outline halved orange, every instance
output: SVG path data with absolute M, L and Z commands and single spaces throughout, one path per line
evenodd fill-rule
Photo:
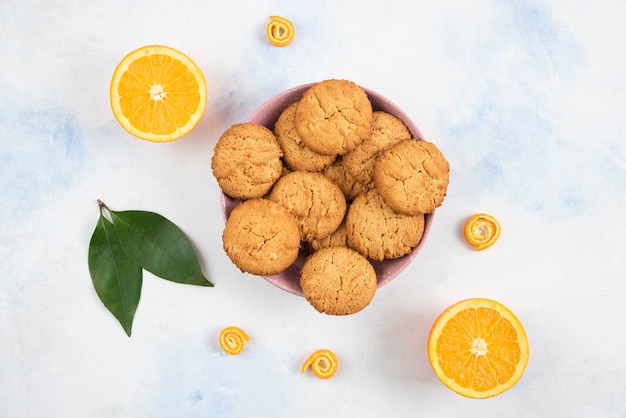
M 142 139 L 157 142 L 164 142 L 176 140 L 188 133 L 198 124 L 205 110 L 207 101 L 207 89 L 205 79 L 199 67 L 188 57 L 175 49 L 166 46 L 152 45 L 140 48 L 130 53 L 119 63 L 114 72 L 110 88 L 110 100 L 114 116 L 124 129 L 133 135 Z
M 529 348 L 526 333 L 518 318 L 505 306 L 493 300 L 481 298 L 473 298 L 456 303 L 444 311 L 436 320 L 430 332 L 427 349 L 430 362 L 434 372 L 444 385 L 461 395 L 471 398 L 488 398 L 499 394 L 509 389 L 517 383 L 523 374 L 529 360 Z

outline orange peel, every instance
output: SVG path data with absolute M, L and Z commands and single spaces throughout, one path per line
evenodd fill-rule
M 486 249 L 492 246 L 500 237 L 501 228 L 497 219 L 491 215 L 484 213 L 479 213 L 472 216 L 465 222 L 464 233 L 466 241 L 478 251 Z
M 302 365 L 301 371 L 303 375 L 309 367 L 310 367 L 315 376 L 322 379 L 329 379 L 336 373 L 338 366 L 338 361 L 336 355 L 331 351 L 327 349 L 318 349 L 309 356 Z
M 270 21 L 266 27 L 266 36 L 270 43 L 278 47 L 288 46 L 293 41 L 295 34 L 295 29 L 293 23 L 288 19 L 275 15 L 270 17 Z
M 249 339 L 248 335 L 241 329 L 235 326 L 231 326 L 225 328 L 220 332 L 219 341 L 220 346 L 225 353 L 232 355 L 236 355 L 240 353 L 243 349 L 245 344 Z

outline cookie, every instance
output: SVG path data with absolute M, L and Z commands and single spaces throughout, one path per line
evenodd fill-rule
M 283 162 L 292 170 L 311 171 L 316 172 L 320 171 L 332 163 L 335 159 L 336 155 L 325 155 L 317 153 L 306 147 L 300 138 L 295 127 L 295 114 L 298 101 L 289 106 L 282 112 L 277 121 L 274 128 L 274 133 L 279 144 L 283 152 Z
M 396 212 L 412 215 L 420 213 L 424 214 L 433 212 L 436 208 L 442 204 L 447 191 L 449 180 L 449 165 L 446 159 L 439 149 L 431 142 L 420 140 L 405 140 L 381 152 L 376 161 L 374 172 L 374 182 L 385 202 Z
M 373 187 L 373 182 L 366 184 L 360 182 L 348 172 L 341 157 L 339 157 L 329 166 L 324 169 L 322 173 L 336 184 L 344 194 L 346 200 L 351 201 L 357 196 Z
M 372 105 L 364 89 L 351 81 L 345 80 L 326 80 L 314 84 L 304 93 L 296 108 L 295 119 L 296 129 L 303 143 L 310 149 L 318 153 L 326 155 L 340 155 L 350 151 L 360 144 L 370 132 L 373 115 Z
M 361 144 L 354 149 L 343 156 L 344 164 L 348 172 L 357 180 L 362 183 L 369 184 L 373 179 L 374 167 L 376 162 L 376 158 L 380 152 L 401 141 L 411 139 L 411 134 L 409 130 L 401 120 L 390 114 L 382 111 L 374 112 L 372 125 L 370 133 Z
M 308 242 L 308 249 L 312 252 L 318 251 L 323 248 L 334 247 L 348 246 L 347 237 L 347 230 L 345 221 L 345 217 L 344 219 L 337 229 L 329 235 L 324 238 L 318 239 L 313 239 Z
M 358 196 L 352 203 L 346 217 L 347 238 L 349 247 L 355 249 L 364 256 L 374 260 L 393 259 L 401 257 L 409 253 L 419 244 L 424 232 L 425 219 L 423 214 L 411 215 L 401 214 L 394 211 L 385 203 L 377 190 L 373 189 Z
M 337 185 L 320 173 L 301 171 L 294 171 L 282 177 L 277 181 L 268 198 L 283 205 L 297 220 L 304 241 L 323 238 L 335 231 L 342 221 L 346 212 L 346 201 L 344 195 Z
M 281 158 L 283 153 L 272 131 L 261 125 L 250 123 L 241 123 L 232 126 L 222 133 L 214 149 L 211 165 L 214 176 L 223 192 L 229 196 L 238 199 L 249 199 L 263 196 L 269 192 L 282 173 L 283 166 Z
M 368 260 L 357 252 L 346 247 L 330 247 L 315 252 L 306 259 L 300 273 L 300 283 L 304 296 L 311 305 L 319 312 L 331 315 L 349 315 L 360 311 L 370 304 L 376 292 L 377 280 L 375 270 Z
M 301 241 L 300 229 L 294 217 L 281 205 L 275 202 L 260 198 L 243 201 L 233 209 L 227 221 L 222 235 L 223 247 L 229 258 L 241 271 L 256 275 L 261 275 L 265 276 L 278 274 L 288 268 L 296 259 L 298 255 Z

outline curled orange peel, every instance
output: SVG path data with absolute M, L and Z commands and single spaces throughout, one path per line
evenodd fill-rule
M 480 213 L 472 216 L 466 222 L 464 229 L 464 234 L 467 242 L 474 247 L 478 251 L 491 247 L 499 238 L 501 229 L 500 225 L 497 219 L 489 214 Z
M 288 19 L 278 16 L 270 16 L 270 21 L 266 27 L 266 35 L 269 42 L 278 47 L 288 46 L 293 41 L 295 34 L 295 29 L 293 23 Z
M 319 349 L 312 353 L 305 361 L 302 366 L 301 372 L 304 374 L 309 366 L 313 373 L 319 378 L 324 379 L 328 379 L 336 373 L 338 366 L 338 361 L 336 355 L 331 351 L 327 349 Z
M 228 354 L 235 355 L 240 353 L 243 349 L 245 344 L 249 339 L 248 335 L 241 329 L 237 327 L 231 326 L 224 328 L 220 333 L 219 340 L 220 348 Z

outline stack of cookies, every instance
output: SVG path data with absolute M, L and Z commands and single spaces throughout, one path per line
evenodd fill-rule
M 410 253 L 419 243 L 424 232 L 425 216 L 443 203 L 449 180 L 449 164 L 434 143 L 415 139 L 401 120 L 383 111 L 375 111 L 364 89 L 349 80 L 325 80 L 312 85 L 300 99 L 282 111 L 273 129 L 251 123 L 235 124 L 223 133 L 216 144 L 212 161 L 213 174 L 225 194 L 243 202 L 234 208 L 226 223 L 223 235 L 223 246 L 230 259 L 241 271 L 256 275 L 269 276 L 281 273 L 295 261 L 302 247 L 309 253 L 300 272 L 300 283 L 304 296 L 317 311 L 332 315 L 344 315 L 356 313 L 369 305 L 376 291 L 377 277 L 370 260 L 396 259 Z

